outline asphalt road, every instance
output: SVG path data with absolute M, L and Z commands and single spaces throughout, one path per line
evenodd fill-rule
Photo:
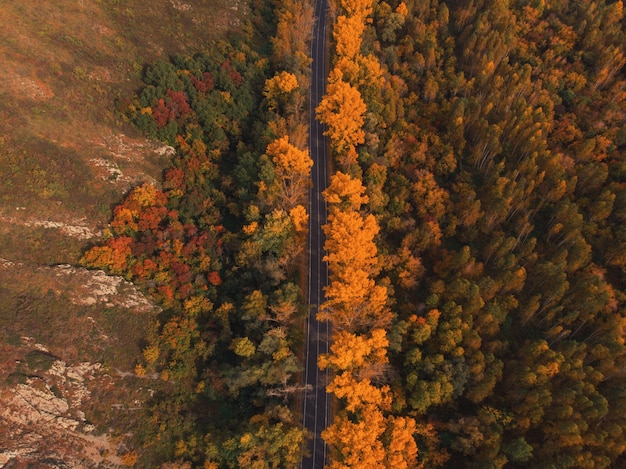
M 311 45 L 312 66 L 310 100 L 310 155 L 313 160 L 312 175 L 313 184 L 309 196 L 309 260 L 308 303 L 310 307 L 306 328 L 307 337 L 305 363 L 305 379 L 311 390 L 304 391 L 303 406 L 303 426 L 312 434 L 312 439 L 303 450 L 303 456 L 300 467 L 304 469 L 323 469 L 328 457 L 327 447 L 320 435 L 322 430 L 328 425 L 331 414 L 331 399 L 325 389 L 328 382 L 328 371 L 320 371 L 317 365 L 318 356 L 329 351 L 330 325 L 326 322 L 322 323 L 316 320 L 316 316 L 319 306 L 324 300 L 324 288 L 328 283 L 328 265 L 322 261 L 323 255 L 324 236 L 321 227 L 326 221 L 326 205 L 321 194 L 326 188 L 328 183 L 327 157 L 328 143 L 323 134 L 324 128 L 315 118 L 315 110 L 325 92 L 327 72 L 326 67 L 326 56 L 327 0 L 316 0 L 315 5 L 316 20 Z

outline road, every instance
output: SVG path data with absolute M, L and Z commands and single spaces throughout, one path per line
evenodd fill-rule
M 303 406 L 303 426 L 312 434 L 312 439 L 304 449 L 300 469 L 322 469 L 327 461 L 327 447 L 320 435 L 322 430 L 328 425 L 331 415 L 331 399 L 325 388 L 328 381 L 328 371 L 320 371 L 317 365 L 318 355 L 329 352 L 330 327 L 328 322 L 321 323 L 315 319 L 319 306 L 324 300 L 324 288 L 328 283 L 328 265 L 322 261 L 323 255 L 324 236 L 321 227 L 326 221 L 326 205 L 321 194 L 326 188 L 328 180 L 327 158 L 328 142 L 323 134 L 324 128 L 315 118 L 315 110 L 325 92 L 327 72 L 326 67 L 326 56 L 327 0 L 315 0 L 315 14 L 316 18 L 311 45 L 312 68 L 310 98 L 310 154 L 314 163 L 311 174 L 313 183 L 309 196 L 309 258 L 308 303 L 310 307 L 306 328 L 307 337 L 305 363 L 305 381 L 312 389 L 304 391 Z

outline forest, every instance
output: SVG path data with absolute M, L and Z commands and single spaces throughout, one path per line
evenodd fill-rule
M 325 249 L 331 275 L 319 318 L 333 324 L 333 346 L 318 364 L 334 372 L 327 389 L 338 402 L 335 418 L 322 436 L 332 446 L 330 468 L 516 468 L 605 468 L 626 466 L 626 348 L 624 342 L 626 287 L 626 43 L 622 1 L 401 1 L 341 0 L 331 5 L 332 45 L 327 93 L 315 113 L 326 126 L 335 168 L 324 196 L 329 208 Z M 148 468 L 167 461 L 180 467 L 292 467 L 298 462 L 305 435 L 296 417 L 304 315 L 303 251 L 307 234 L 307 194 L 311 164 L 307 148 L 308 41 L 313 9 L 307 1 L 283 0 L 261 5 L 246 34 L 195 56 L 182 56 L 146 67 L 142 91 L 117 103 L 119 112 L 150 136 L 172 144 L 178 152 L 164 171 L 162 185 L 137 187 L 115 208 L 105 242 L 85 252 L 83 263 L 132 280 L 163 308 L 135 373 L 159 375 L 165 386 L 153 399 L 143 434 L 136 436 L 137 465 Z M 269 48 L 259 38 L 273 37 Z

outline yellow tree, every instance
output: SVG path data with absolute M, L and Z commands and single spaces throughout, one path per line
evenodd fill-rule
M 350 412 L 356 412 L 365 405 L 373 404 L 382 409 L 388 410 L 391 404 L 391 399 L 389 386 L 375 387 L 368 378 L 358 379 L 350 372 L 344 372 L 335 376 L 327 388 L 327 393 L 333 393 L 337 398 L 346 399 L 346 405 L 345 409 Z
M 372 4 L 372 0 L 341 0 L 340 5 L 349 16 L 356 16 L 360 18 L 364 22 L 367 16 L 371 15 L 373 10 Z
M 329 368 L 335 372 L 346 371 L 363 374 L 363 370 L 366 370 L 378 364 L 387 363 L 386 349 L 389 343 L 384 329 L 377 328 L 372 330 L 369 334 L 358 335 L 345 331 L 340 331 L 335 334 L 333 342 L 330 348 L 330 353 L 319 356 L 319 366 L 322 370 Z
M 386 429 L 385 418 L 378 406 L 370 404 L 363 407 L 360 413 L 361 417 L 356 421 L 348 415 L 343 413 L 334 418 L 333 423 L 322 432 L 322 437 L 335 451 L 333 460 L 327 468 L 332 469 L 344 469 L 355 468 L 382 469 L 386 468 L 384 463 L 386 454 L 381 438 Z
M 410 417 L 389 417 L 387 421 L 387 431 L 385 440 L 386 454 L 385 464 L 387 468 L 400 469 L 416 469 L 418 450 L 414 437 L 416 430 L 416 423 L 414 419 Z
M 353 210 L 360 210 L 361 206 L 369 202 L 369 198 L 365 193 L 366 189 L 363 185 L 361 180 L 357 178 L 353 178 L 348 174 L 339 171 L 331 176 L 329 187 L 323 192 L 324 199 L 330 206 L 331 211 L 352 209 Z
M 307 53 L 309 43 L 313 29 L 314 17 L 313 7 L 308 1 L 298 0 L 282 0 L 276 9 L 277 23 L 277 29 L 276 34 L 271 40 L 273 51 L 273 57 L 277 64 L 295 64 L 296 68 L 305 69 L 310 64 L 310 58 Z
M 387 361 L 386 350 L 388 343 L 385 329 L 373 329 L 370 334 L 358 335 L 342 331 L 337 333 L 330 353 L 320 356 L 319 365 L 321 369 L 329 368 L 335 372 L 333 380 L 327 387 L 326 391 L 345 401 L 345 408 L 341 410 L 331 425 L 322 433 L 322 437 L 335 449 L 334 459 L 329 468 L 339 468 L 375 467 L 393 469 L 406 469 L 416 467 L 417 448 L 413 435 L 416 431 L 416 425 L 413 419 L 393 416 L 385 417 L 384 413 L 391 409 L 391 394 L 388 385 L 378 387 L 372 384 L 371 378 L 380 376 L 381 368 Z
M 328 254 L 324 258 L 329 264 L 331 282 L 325 289 L 327 299 L 317 317 L 321 320 L 329 320 L 337 330 L 358 331 L 367 330 L 373 327 L 383 327 L 388 325 L 392 316 L 387 306 L 387 288 L 378 284 L 370 277 L 378 272 L 377 248 L 373 240 L 380 229 L 373 215 L 363 216 L 357 211 L 352 209 L 344 211 L 333 209 L 328 218 L 328 222 L 323 228 L 327 238 L 324 247 Z M 328 194 L 340 200 L 341 194 L 333 191 Z M 355 196 L 354 191 L 348 199 Z M 360 198 L 357 191 L 356 201 Z M 336 183 L 342 178 L 335 178 Z
M 291 93 L 299 87 L 297 77 L 292 73 L 286 71 L 282 71 L 271 78 L 265 81 L 264 94 L 268 102 L 268 106 L 270 110 L 276 110 L 279 104 L 287 100 Z
M 336 52 L 338 57 L 354 60 L 360 51 L 362 42 L 362 37 L 365 26 L 364 21 L 357 16 L 346 16 L 342 15 L 338 17 L 333 29 L 333 34 L 335 42 Z
M 268 145 L 266 153 L 272 160 L 274 164 L 275 179 L 274 183 L 279 195 L 280 200 L 279 207 L 289 210 L 295 207 L 306 198 L 306 192 L 310 184 L 310 172 L 313 162 L 306 150 L 301 150 L 289 143 L 289 136 L 283 136 Z
M 331 146 L 337 154 L 340 163 L 346 167 L 356 162 L 356 145 L 364 143 L 365 134 L 362 128 L 364 123 L 364 115 L 366 111 L 366 106 L 359 91 L 351 85 L 340 78 L 328 85 L 328 89 L 316 111 L 318 119 L 323 123 L 327 125 L 328 129 L 325 133 L 331 140 Z
M 335 211 L 328 216 L 328 223 L 322 227 L 327 238 L 324 247 L 328 253 L 323 259 L 331 265 L 332 275 L 338 274 L 340 269 L 348 267 L 364 269 L 369 272 L 374 272 L 377 265 L 377 249 L 373 239 L 379 231 L 379 227 L 373 215 L 363 216 L 358 211 Z
M 336 329 L 351 331 L 367 331 L 374 327 L 387 327 L 392 319 L 391 313 L 387 307 L 387 290 L 384 286 L 376 285 L 366 272 L 358 269 L 350 268 L 345 271 L 342 276 L 336 279 L 327 287 L 326 292 L 328 299 L 322 306 L 318 319 L 322 321 L 329 320 Z

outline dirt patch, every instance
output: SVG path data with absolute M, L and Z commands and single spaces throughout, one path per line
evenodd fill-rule
M 0 394 L 0 419 L 3 423 L 0 428 L 0 467 L 10 464 L 28 465 L 35 464 L 39 467 L 58 467 L 53 461 L 62 461 L 62 467 L 78 468 L 91 467 L 118 467 L 122 463 L 120 456 L 126 450 L 120 438 L 114 438 L 110 435 L 98 432 L 95 425 L 88 420 L 85 412 L 94 396 L 92 391 L 111 386 L 111 376 L 102 370 L 102 364 L 85 362 L 71 365 L 52 356 L 44 345 L 36 343 L 31 337 L 22 337 L 20 347 L 2 347 L 3 356 L 11 355 L 13 367 L 0 366 L 0 381 L 5 383 Z M 44 371 L 28 358 L 34 353 L 49 356 L 51 361 Z
M 53 268 L 57 278 L 63 281 L 69 277 L 77 286 L 70 294 L 70 300 L 77 305 L 90 305 L 102 304 L 108 307 L 126 308 L 132 311 L 145 313 L 154 311 L 156 307 L 131 283 L 118 276 L 110 276 L 102 271 L 92 271 L 67 265 L 60 265 Z
M 74 220 L 69 223 L 59 221 L 45 220 L 22 219 L 17 217 L 0 216 L 0 222 L 14 225 L 17 224 L 28 227 L 39 227 L 57 229 L 61 231 L 64 235 L 82 240 L 86 240 L 101 236 L 101 232 L 94 227 L 92 227 L 85 225 L 86 219 Z
M 5 70 L 4 73 L 0 73 L 0 80 L 4 81 L 4 86 L 6 86 L 8 92 L 17 97 L 36 101 L 46 101 L 53 98 L 54 94 L 48 85 L 40 79 L 36 78 L 22 76 L 16 73 L 10 73 Z

